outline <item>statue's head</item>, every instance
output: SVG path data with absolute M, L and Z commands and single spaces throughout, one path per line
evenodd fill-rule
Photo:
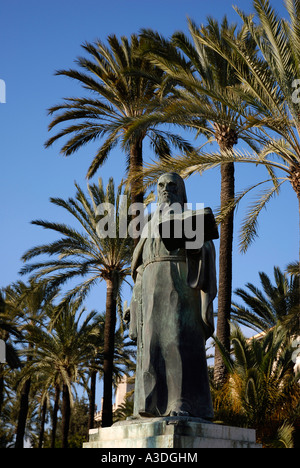
M 179 203 L 183 206 L 187 203 L 187 199 L 184 181 L 180 175 L 174 172 L 166 173 L 159 177 L 157 184 L 158 204 L 164 203 L 170 205 L 175 203 Z

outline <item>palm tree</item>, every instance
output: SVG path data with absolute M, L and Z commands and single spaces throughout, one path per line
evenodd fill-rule
M 62 285 L 69 279 L 79 277 L 81 281 L 66 294 L 63 304 L 76 297 L 82 302 L 92 287 L 100 281 L 104 280 L 106 284 L 106 303 L 104 341 L 104 367 L 103 416 L 102 423 L 103 427 L 112 425 L 112 385 L 114 344 L 118 295 L 123 281 L 130 272 L 129 264 L 131 260 L 132 242 L 131 237 L 119 237 L 119 229 L 115 229 L 115 237 L 98 234 L 97 229 L 98 222 L 101 221 L 101 216 L 97 214 L 97 207 L 104 206 L 115 208 L 112 222 L 117 228 L 121 220 L 121 188 L 119 188 L 116 197 L 112 178 L 110 179 L 105 192 L 103 188 L 102 180 L 97 184 L 88 185 L 90 201 L 76 183 L 76 197 L 65 200 L 58 198 L 52 198 L 51 202 L 57 206 L 62 207 L 78 221 L 83 229 L 83 233 L 64 224 L 39 220 L 33 222 L 33 224 L 55 231 L 64 237 L 52 243 L 35 247 L 26 252 L 23 256 L 23 260 L 27 261 L 42 254 L 57 256 L 55 260 L 45 261 L 33 264 L 28 264 L 22 269 L 22 273 L 29 273 L 35 271 L 34 278 L 42 278 L 52 286 Z M 129 208 L 125 205 L 126 213 Z M 82 277 L 87 277 L 83 282 Z
M 191 149 L 191 145 L 179 136 L 166 132 L 160 131 L 150 126 L 143 132 L 137 132 L 131 136 L 130 141 L 124 141 L 124 133 L 131 122 L 143 115 L 151 114 L 159 104 L 159 99 L 157 95 L 157 87 L 163 79 L 163 72 L 138 55 L 142 40 L 133 34 L 130 39 L 123 37 L 119 41 L 115 35 L 110 35 L 107 40 L 108 46 L 99 40 L 95 44 L 85 43 L 82 48 L 89 54 L 87 58 L 80 57 L 77 62 L 81 70 L 70 69 L 57 71 L 56 75 L 64 75 L 79 83 L 90 92 L 91 97 L 73 98 L 66 98 L 62 104 L 52 107 L 49 111 L 50 115 L 56 115 L 49 126 L 50 130 L 54 127 L 65 122 L 72 122 L 68 127 L 64 128 L 46 142 L 47 147 L 51 146 L 55 141 L 64 137 L 68 137 L 67 141 L 62 147 L 61 151 L 65 156 L 69 156 L 89 142 L 104 138 L 103 142 L 97 152 L 87 172 L 87 177 L 91 178 L 102 164 L 106 161 L 111 151 L 117 144 L 121 144 L 127 155 L 127 169 L 129 173 L 143 167 L 143 139 L 148 136 L 155 153 L 161 158 L 170 154 L 170 146 L 174 145 L 179 148 L 186 151 Z M 143 202 L 143 196 L 133 179 L 131 185 L 132 203 Z
M 295 378 L 291 360 L 292 350 L 283 328 L 275 327 L 259 339 L 246 339 L 237 325 L 233 330 L 231 338 L 232 344 L 232 354 L 228 353 L 221 344 L 217 342 L 228 370 L 229 376 L 226 384 L 214 393 L 215 407 L 215 416 L 227 424 L 255 428 L 257 432 L 257 439 L 267 447 L 291 448 L 293 444 L 292 435 L 294 426 L 299 420 L 299 405 L 300 389 Z
M 15 369 L 20 367 L 21 365 L 17 350 L 12 342 L 11 338 L 13 337 L 21 340 L 21 335 L 14 320 L 9 316 L 6 305 L 4 293 L 0 292 L 0 338 L 5 344 L 5 363 L 0 362 L 0 416 L 1 416 L 3 401 L 4 403 L 4 385 L 5 369 L 6 363 L 10 369 Z
M 240 324 L 251 328 L 259 333 L 264 331 L 265 332 L 277 325 L 283 325 L 289 336 L 295 336 L 298 331 L 289 325 L 295 322 L 295 318 L 299 316 L 299 312 L 298 308 L 299 302 L 299 279 L 296 277 L 289 277 L 281 271 L 279 267 L 274 267 L 274 275 L 275 285 L 266 273 L 260 272 L 259 275 L 262 287 L 262 290 L 250 283 L 246 283 L 246 289 L 239 288 L 234 291 L 235 295 L 240 299 L 242 299 L 245 305 L 240 305 L 235 302 L 232 305 L 232 319 L 236 322 Z
M 68 438 L 72 399 L 72 387 L 74 383 L 79 381 L 85 371 L 88 362 L 90 362 L 93 351 L 93 339 L 99 332 L 97 313 L 94 311 L 89 313 L 84 319 L 85 309 L 78 310 L 80 306 L 78 302 L 71 302 L 61 307 L 59 316 L 55 318 L 51 329 L 45 329 L 32 325 L 31 327 L 30 340 L 32 346 L 28 353 L 31 358 L 26 369 L 26 374 L 30 376 L 42 376 L 42 380 L 44 391 L 43 400 L 50 387 L 56 388 L 58 384 L 62 389 L 62 444 L 63 448 L 68 448 Z
M 206 135 L 210 141 L 214 140 L 218 143 L 221 157 L 225 154 L 231 154 L 234 146 L 240 138 L 256 150 L 256 136 L 249 131 L 248 112 L 240 98 L 231 91 L 233 87 L 240 88 L 240 81 L 230 64 L 218 53 L 207 47 L 202 41 L 207 37 L 230 53 L 230 49 L 224 39 L 226 34 L 235 41 L 243 40 L 249 50 L 254 50 L 254 43 L 244 29 L 237 31 L 237 25 L 229 25 L 225 16 L 221 24 L 209 17 L 207 21 L 207 26 L 199 28 L 190 19 L 188 23 L 192 43 L 182 32 L 174 33 L 170 42 L 151 30 L 144 30 L 141 36 L 145 39 L 144 53 L 154 64 L 160 66 L 165 73 L 164 88 L 168 79 L 173 86 L 173 95 L 163 100 L 159 112 L 143 116 L 131 125 L 128 135 L 139 127 L 143 128 L 150 123 L 171 123 L 196 130 L 198 134 Z M 225 347 L 229 349 L 230 330 L 229 326 L 232 288 L 232 253 L 234 209 L 230 208 L 222 220 L 220 232 L 218 310 L 217 335 Z M 235 196 L 234 163 L 221 165 L 221 208 L 227 207 Z M 218 350 L 216 350 L 215 379 L 221 383 L 224 379 L 225 368 Z M 165 158 L 159 165 L 162 171 L 173 169 L 182 172 L 181 167 L 176 164 L 176 158 Z M 185 171 L 191 169 L 190 154 L 185 159 Z M 232 99 L 237 107 L 232 108 Z
M 57 289 L 37 281 L 30 280 L 28 285 L 20 281 L 13 284 L 5 289 L 5 300 L 8 313 L 12 319 L 18 317 L 18 326 L 23 335 L 24 344 L 28 343 L 28 350 L 22 352 L 27 355 L 27 351 L 31 351 L 32 345 L 30 341 L 30 331 L 33 324 L 40 323 L 45 315 L 47 310 L 57 293 Z M 31 386 L 31 377 L 20 380 L 20 406 L 16 436 L 15 448 L 23 448 L 26 424 L 29 406 L 29 397 Z
M 255 15 L 248 16 L 237 10 L 243 21 L 245 30 L 249 33 L 256 44 L 259 54 L 252 54 L 242 41 L 233 41 L 231 37 L 226 36 L 226 40 L 231 52 L 206 38 L 205 44 L 224 58 L 234 70 L 243 85 L 238 91 L 239 95 L 253 110 L 253 114 L 248 117 L 249 125 L 254 126 L 261 131 L 260 137 L 264 147 L 257 154 L 245 151 L 234 151 L 223 158 L 217 155 L 217 159 L 203 153 L 201 162 L 208 168 L 217 164 L 228 164 L 232 162 L 249 163 L 263 165 L 273 171 L 272 186 L 261 194 L 256 202 L 251 205 L 242 226 L 241 243 L 241 250 L 245 251 L 256 236 L 258 217 L 262 210 L 273 197 L 279 194 L 279 189 L 284 182 L 289 182 L 295 192 L 300 205 L 300 141 L 299 137 L 300 127 L 299 123 L 300 107 L 297 78 L 300 64 L 300 51 L 299 47 L 300 35 L 299 23 L 300 7 L 298 0 L 285 0 L 288 20 L 283 18 L 276 13 L 268 0 L 253 0 Z M 244 195 L 251 189 L 247 189 L 236 198 L 235 204 L 239 202 Z M 232 109 L 236 105 L 232 100 Z
M 94 352 L 88 366 L 89 370 L 88 375 L 91 384 L 87 388 L 89 399 L 89 429 L 93 429 L 94 425 L 96 388 L 96 381 L 98 372 L 101 378 L 103 374 L 104 354 L 104 341 L 105 315 L 100 314 L 98 324 L 99 332 L 92 337 L 92 341 Z M 113 364 L 113 387 L 115 387 L 123 374 L 134 370 L 135 366 L 133 359 L 135 357 L 135 353 L 133 349 L 133 342 L 128 339 L 128 332 L 124 328 L 122 323 L 116 328 L 115 335 L 115 344 Z

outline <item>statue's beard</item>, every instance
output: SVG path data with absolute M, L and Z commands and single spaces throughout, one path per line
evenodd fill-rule
M 160 196 L 158 201 L 159 205 L 163 206 L 169 206 L 173 204 L 180 204 L 182 207 L 184 204 L 182 198 L 183 197 L 177 196 L 179 195 L 166 193 Z

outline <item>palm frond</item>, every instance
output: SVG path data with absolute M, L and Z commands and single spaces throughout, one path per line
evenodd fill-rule
M 290 275 L 295 276 L 300 276 L 300 265 L 299 261 L 292 262 L 287 265 L 287 271 Z
M 258 333 L 262 332 L 261 331 L 269 328 L 269 322 L 260 317 L 258 317 L 256 313 L 251 312 L 251 310 L 243 306 L 238 304 L 234 301 L 232 303 L 231 316 L 232 320 L 240 325 L 250 328 Z M 238 294 L 237 292 L 234 293 Z
M 251 152 L 233 149 L 229 151 L 221 153 L 217 152 L 206 153 L 202 150 L 198 151 L 194 151 L 185 156 L 168 157 L 159 162 L 145 163 L 144 170 L 133 173 L 131 177 L 138 179 L 143 179 L 146 188 L 154 184 L 158 177 L 163 173 L 173 170 L 179 173 L 185 178 L 197 172 L 201 174 L 204 171 L 218 167 L 218 166 L 232 162 L 237 163 L 247 163 L 269 167 L 280 170 L 289 175 L 289 166 L 283 163 L 269 159 L 261 159 L 252 153 Z M 275 191 L 279 189 L 277 185 Z
M 294 435 L 295 430 L 294 426 L 286 421 L 285 421 L 282 426 L 280 426 L 277 432 L 276 437 L 272 444 L 272 448 L 285 448 L 287 449 L 294 448 L 293 433 Z
M 234 199 L 228 201 L 227 203 L 215 210 L 215 217 L 217 224 L 221 224 L 223 221 L 228 215 L 231 212 L 238 207 L 239 203 L 242 201 L 244 197 L 250 193 L 251 191 L 255 189 L 261 185 L 266 183 L 273 182 L 273 179 L 267 179 L 251 186 L 236 194 L 234 198 Z M 276 178 L 274 181 L 274 188 L 276 184 L 277 188 L 278 186 L 278 181 Z
M 245 253 L 250 245 L 258 234 L 258 218 L 261 212 L 266 206 L 269 201 L 277 194 L 279 193 L 279 187 L 287 180 L 283 180 L 278 186 L 274 186 L 267 190 L 263 192 L 258 201 L 254 202 L 249 208 L 247 213 L 241 226 L 240 242 L 239 244 L 241 252 Z

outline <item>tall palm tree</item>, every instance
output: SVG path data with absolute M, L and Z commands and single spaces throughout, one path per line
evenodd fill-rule
M 49 111 L 50 115 L 56 115 L 49 126 L 50 130 L 54 127 L 65 122 L 71 122 L 69 126 L 64 128 L 46 142 L 47 148 L 57 140 L 67 136 L 67 141 L 62 147 L 61 152 L 67 157 L 86 144 L 95 140 L 104 139 L 93 160 L 87 172 L 87 177 L 91 178 L 102 164 L 106 161 L 111 151 L 117 144 L 121 144 L 127 155 L 127 170 L 130 172 L 143 167 L 143 139 L 148 136 L 155 153 L 161 158 L 170 154 L 170 146 L 174 145 L 183 150 L 191 150 L 191 145 L 179 136 L 149 127 L 142 133 L 132 134 L 129 141 L 124 140 L 124 133 L 130 122 L 143 115 L 151 114 L 159 104 L 159 99 L 157 95 L 157 86 L 162 82 L 163 72 L 138 54 L 142 40 L 133 34 L 129 39 L 123 36 L 120 41 L 115 35 L 110 35 L 107 40 L 108 46 L 99 40 L 95 44 L 85 43 L 82 48 L 89 54 L 87 58 L 80 57 L 77 61 L 79 69 L 60 70 L 55 74 L 66 76 L 81 84 L 83 88 L 89 90 L 89 97 L 75 98 L 66 98 L 63 103 L 53 107 Z M 143 196 L 133 179 L 131 185 L 132 203 L 143 202 Z
M 279 189 L 284 182 L 289 182 L 296 194 L 300 206 L 300 127 L 299 123 L 300 107 L 298 74 L 300 63 L 300 51 L 299 47 L 300 35 L 299 23 L 300 11 L 300 3 L 296 0 L 286 0 L 287 19 L 278 15 L 271 5 L 270 0 L 253 0 L 254 15 L 248 16 L 237 10 L 244 23 L 244 27 L 256 44 L 259 54 L 252 54 L 242 41 L 233 41 L 231 37 L 226 36 L 226 40 L 231 52 L 206 38 L 205 44 L 224 58 L 234 70 L 243 85 L 238 91 L 240 97 L 252 108 L 253 112 L 248 118 L 249 125 L 254 126 L 261 131 L 260 136 L 263 146 L 257 154 L 245 151 L 235 151 L 221 159 L 218 155 L 216 160 L 209 155 L 202 155 L 202 162 L 207 168 L 218 164 L 245 163 L 263 165 L 273 171 L 272 186 L 261 194 L 256 202 L 251 205 L 242 227 L 241 242 L 241 248 L 244 252 L 256 236 L 258 217 L 262 210 L 273 197 L 279 194 Z M 235 203 L 239 202 L 242 197 L 249 192 L 249 189 L 237 196 Z M 234 110 L 235 106 L 234 99 L 231 104 Z
M 169 122 L 186 128 L 190 128 L 218 143 L 221 157 L 225 154 L 231 154 L 234 146 L 240 138 L 253 148 L 257 150 L 256 135 L 250 132 L 247 118 L 249 113 L 241 99 L 231 91 L 233 87 L 240 88 L 240 81 L 232 66 L 218 53 L 207 47 L 200 39 L 208 37 L 211 41 L 216 42 L 229 53 L 231 53 L 224 36 L 227 35 L 235 41 L 243 40 L 249 50 L 254 50 L 254 43 L 244 29 L 238 30 L 235 24 L 229 25 L 226 15 L 220 24 L 212 18 L 207 18 L 207 25 L 199 28 L 190 19 L 188 23 L 191 40 L 182 33 L 174 33 L 170 42 L 151 30 L 144 30 L 142 36 L 145 40 L 144 53 L 153 63 L 161 67 L 165 73 L 164 88 L 168 80 L 173 86 L 173 95 L 163 100 L 159 112 L 144 116 L 132 124 L 128 133 L 129 135 L 139 127 L 143 128 L 151 122 L 164 123 Z M 230 208 L 222 220 L 220 231 L 218 309 L 217 335 L 225 347 L 229 350 L 231 296 L 232 290 L 232 253 L 234 209 Z M 234 163 L 221 165 L 221 208 L 227 207 L 235 196 Z M 215 379 L 222 383 L 226 370 L 218 350 L 216 350 L 215 367 Z M 176 165 L 176 158 L 167 158 L 159 165 L 163 171 L 172 169 L 181 172 L 181 168 Z M 185 170 L 191 168 L 190 154 L 185 159 Z M 231 100 L 235 101 L 236 109 L 232 110 Z
M 284 326 L 289 336 L 294 336 L 300 331 L 289 325 L 296 322 L 295 318 L 299 317 L 299 312 L 298 308 L 299 302 L 299 279 L 296 277 L 289 277 L 281 271 L 279 267 L 274 267 L 274 275 L 275 285 L 266 273 L 260 272 L 259 274 L 262 290 L 248 282 L 245 289 L 239 288 L 234 291 L 235 295 L 240 299 L 242 299 L 245 305 L 240 305 L 234 300 L 232 306 L 232 319 L 239 324 L 249 327 L 258 332 L 266 331 L 280 324 Z
M 53 260 L 32 264 L 28 264 L 22 269 L 22 273 L 29 273 L 35 271 L 34 278 L 43 278 L 49 285 L 56 286 L 66 283 L 69 279 L 79 277 L 79 283 L 65 294 L 64 304 L 77 296 L 82 302 L 93 286 L 103 280 L 106 284 L 106 301 L 104 343 L 104 365 L 103 416 L 102 423 L 103 427 L 112 425 L 112 385 L 114 344 L 118 295 L 122 283 L 130 272 L 130 266 L 132 247 L 132 238 L 119 236 L 119 228 L 115 232 L 115 237 L 111 236 L 104 237 L 96 228 L 101 218 L 97 211 L 99 206 L 115 207 L 112 214 L 112 222 L 118 227 L 121 220 L 121 199 L 121 188 L 118 189 L 117 195 L 115 195 L 114 182 L 110 179 L 105 192 L 101 178 L 97 184 L 88 185 L 90 200 L 76 183 L 76 196 L 67 200 L 52 197 L 51 202 L 55 205 L 63 208 L 81 224 L 82 232 L 73 227 L 58 223 L 39 220 L 33 222 L 33 224 L 55 231 L 63 236 L 60 239 L 49 244 L 38 246 L 31 249 L 23 255 L 23 260 L 27 261 L 42 254 L 58 257 Z M 129 208 L 125 205 L 126 213 Z
M 226 384 L 214 394 L 216 416 L 227 424 L 255 428 L 257 432 L 257 438 L 265 447 L 279 446 L 283 448 L 292 448 L 293 444 L 292 436 L 294 425 L 299 423 L 299 406 L 300 388 L 293 374 L 292 349 L 289 342 L 286 338 L 285 330 L 276 326 L 259 340 L 254 338 L 249 340 L 244 336 L 239 327 L 234 327 L 231 335 L 232 347 L 232 353 L 229 353 L 218 343 L 228 370 L 229 376 Z M 280 440 L 277 435 L 285 435 L 284 439 Z

